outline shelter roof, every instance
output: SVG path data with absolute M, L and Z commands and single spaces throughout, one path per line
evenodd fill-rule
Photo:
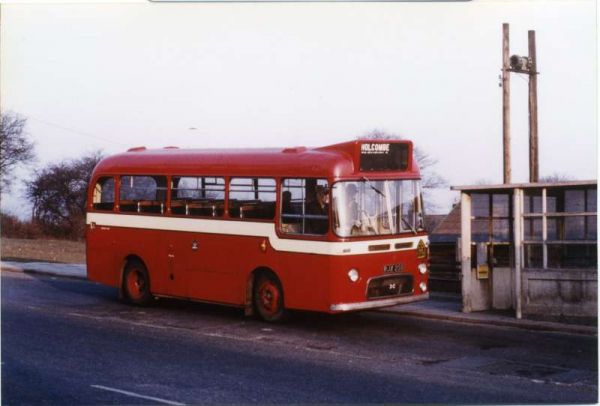
M 597 186 L 597 180 L 582 180 L 580 181 L 550 182 L 524 183 L 503 184 L 489 185 L 474 185 L 452 186 L 451 190 L 467 192 L 488 192 L 498 190 L 519 189 L 538 188 L 561 187 L 574 187 Z

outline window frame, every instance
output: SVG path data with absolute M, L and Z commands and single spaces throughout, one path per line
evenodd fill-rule
M 169 187 L 170 177 L 165 174 L 146 174 L 148 173 L 138 174 L 123 173 L 116 175 L 118 182 L 118 194 L 117 192 L 118 199 L 117 212 L 121 214 L 130 215 L 139 215 L 162 216 L 168 215 L 169 199 Z M 156 183 L 156 187 L 155 191 L 164 190 L 165 193 L 165 197 L 163 201 L 157 200 L 147 200 L 152 201 L 161 202 L 161 209 L 160 213 L 144 211 L 140 211 L 140 205 L 138 200 L 137 204 L 138 206 L 136 211 L 123 211 L 122 208 L 121 190 L 122 192 L 123 178 L 126 177 L 146 177 L 153 178 Z M 161 188 L 155 178 L 161 178 L 161 177 L 165 179 L 165 186 Z
M 322 239 L 330 235 L 332 228 L 331 183 L 330 179 L 323 177 L 301 177 L 283 177 L 279 179 L 278 204 L 276 216 L 278 224 L 277 227 L 277 232 L 279 236 L 283 236 L 287 238 L 312 239 Z M 302 219 L 303 229 L 299 232 L 291 232 L 283 230 L 283 201 L 282 196 L 284 191 L 284 182 L 291 179 L 304 181 L 303 186 L 299 187 L 306 189 L 306 180 L 315 180 L 315 187 L 319 185 L 319 181 L 324 181 L 329 192 L 330 201 L 327 210 L 327 228 L 325 233 L 319 234 L 302 232 L 306 228 L 305 223 L 307 214 L 306 212 L 307 200 L 305 195 L 303 199 L 303 213 L 299 215 Z
M 533 239 L 526 240 L 524 237 L 524 226 L 522 231 L 523 267 L 527 269 L 562 269 L 567 270 L 576 268 L 564 267 L 549 267 L 549 246 L 555 247 L 571 245 L 577 245 L 586 246 L 597 245 L 597 231 L 596 234 L 596 239 L 587 239 L 588 235 L 588 217 L 597 216 L 597 211 L 589 211 L 589 203 L 588 194 L 591 190 L 595 190 L 597 195 L 597 187 L 591 186 L 578 186 L 562 188 L 554 188 L 550 186 L 523 191 L 524 205 L 533 194 L 528 195 L 528 192 L 533 193 L 537 193 L 541 188 L 541 211 L 537 212 L 530 211 L 522 213 L 523 225 L 528 220 L 534 221 L 541 218 L 542 224 L 542 232 L 541 239 Z M 548 239 L 548 219 L 559 219 L 576 218 L 578 217 L 583 218 L 584 229 L 583 234 L 585 239 L 567 239 L 566 236 L 562 239 Z M 568 190 L 583 190 L 584 194 L 583 198 L 584 212 L 576 212 L 566 211 L 565 195 Z M 526 255 L 528 249 L 533 249 L 540 246 L 542 250 L 542 262 L 541 267 L 535 266 L 527 266 L 528 261 Z M 556 211 L 548 211 L 548 198 L 552 197 L 556 198 L 559 194 L 562 200 L 557 200 Z M 549 194 L 549 189 L 554 193 Z M 594 268 L 594 265 L 588 268 Z
M 408 183 L 404 182 L 410 182 L 410 194 L 416 201 L 418 208 L 413 209 L 412 216 L 412 222 L 415 226 L 415 230 L 404 228 L 407 226 L 398 218 L 399 224 L 398 231 L 393 234 L 377 234 L 369 235 L 365 234 L 361 235 L 340 235 L 336 229 L 335 224 L 331 224 L 332 232 L 337 238 L 344 239 L 360 240 L 377 239 L 394 238 L 405 237 L 409 235 L 413 235 L 422 233 L 426 231 L 424 224 L 425 210 L 424 206 L 421 179 L 419 178 L 388 178 L 368 180 L 366 184 L 364 178 L 358 179 L 339 179 L 331 184 L 331 201 L 334 197 L 333 189 L 338 185 L 345 184 L 350 182 L 359 183 L 365 183 L 366 187 L 370 183 L 379 181 L 400 182 L 401 184 L 400 189 L 395 190 L 401 194 L 405 193 L 404 189 Z M 405 203 L 409 201 L 402 200 L 402 210 L 396 214 L 404 218 Z M 334 206 L 330 204 L 332 212 L 331 216 L 333 220 L 336 212 L 333 212 Z M 421 222 L 421 226 L 417 225 Z
M 228 187 L 229 182 L 227 176 L 217 175 L 208 175 L 186 174 L 176 174 L 168 176 L 167 184 L 168 188 L 168 201 L 167 214 L 175 217 L 186 218 L 220 219 L 222 220 L 228 217 L 227 207 Z M 222 206 L 219 210 L 223 210 L 221 214 L 211 215 L 187 214 L 173 213 L 173 208 L 172 204 L 173 200 L 184 200 L 182 199 L 174 199 L 174 191 L 179 190 L 179 188 L 173 188 L 173 182 L 175 178 L 190 178 L 203 179 L 208 178 L 223 179 L 223 191 Z M 192 190 L 203 190 L 201 189 L 189 189 Z M 204 192 L 206 193 L 206 188 L 204 188 Z M 219 202 L 222 200 L 214 200 Z M 206 198 L 201 200 L 207 200 Z
M 94 185 L 91 191 L 91 197 L 89 201 L 89 206 L 88 210 L 96 212 L 113 212 L 118 211 L 119 205 L 118 194 L 118 190 L 119 177 L 114 175 L 100 174 L 94 178 L 92 185 Z M 96 188 L 99 182 L 103 178 L 109 179 L 113 179 L 113 200 L 111 209 L 100 209 L 96 207 L 94 200 L 96 193 Z M 100 195 L 102 192 L 100 190 Z
M 277 218 L 278 196 L 280 182 L 279 178 L 271 176 L 261 176 L 241 175 L 237 176 L 237 175 L 225 177 L 226 181 L 225 206 L 225 215 L 223 218 L 236 221 L 243 221 L 275 223 Z M 272 218 L 256 217 L 247 217 L 233 216 L 231 213 L 231 191 L 232 182 L 237 179 L 256 179 L 258 180 L 263 179 L 274 180 L 274 186 L 266 186 L 269 188 L 273 187 L 273 192 L 267 191 L 262 191 L 262 193 L 273 193 L 275 198 L 272 202 L 274 205 Z M 256 193 L 261 193 L 260 189 L 260 185 L 257 184 L 257 188 Z M 239 190 L 235 190 L 232 192 L 246 192 Z M 236 186 L 247 186 L 245 185 L 233 185 Z
M 514 230 L 513 217 L 514 219 L 514 210 L 513 203 L 515 190 L 495 190 L 493 191 L 477 191 L 470 194 L 472 201 L 476 199 L 472 198 L 476 195 L 488 196 L 486 211 L 487 215 L 481 215 L 475 213 L 476 207 L 474 203 L 471 204 L 471 237 L 472 255 L 471 257 L 472 267 L 477 268 L 477 262 L 476 247 L 478 243 L 484 243 L 487 247 L 488 266 L 493 270 L 496 267 L 512 267 L 514 262 L 514 246 L 513 242 Z M 474 231 L 476 222 L 487 223 L 486 232 L 487 237 L 485 241 L 474 241 Z M 506 239 L 500 238 L 496 238 L 495 229 L 496 231 L 495 222 L 506 221 L 508 224 L 507 232 L 508 236 Z M 496 213 L 494 209 L 496 207 L 494 196 L 507 196 L 507 200 L 506 205 L 507 209 L 507 213 Z M 497 256 L 497 252 L 500 252 L 508 246 L 508 264 L 504 263 L 498 263 L 498 258 L 505 258 L 505 256 Z M 494 249 L 499 246 L 498 250 Z M 500 206 L 503 203 L 499 202 Z

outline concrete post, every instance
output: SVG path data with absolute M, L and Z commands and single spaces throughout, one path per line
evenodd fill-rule
M 471 197 L 468 193 L 461 192 L 461 259 L 462 289 L 462 311 L 468 313 L 472 311 L 471 286 L 471 204 Z
M 547 221 L 547 188 L 543 188 L 542 191 L 542 257 L 543 255 L 542 261 L 542 265 L 543 269 L 548 269 L 548 260 L 547 262 L 548 255 L 547 236 L 548 232 Z
M 514 232 L 513 241 L 514 245 L 515 283 L 514 282 L 515 290 L 515 295 L 516 303 L 515 307 L 516 311 L 516 319 L 522 319 L 522 287 L 521 280 L 522 258 L 521 254 L 523 249 L 522 244 L 523 220 L 522 214 L 523 212 L 522 208 L 523 208 L 522 202 L 523 190 L 519 189 L 514 189 L 513 198 L 513 234 Z

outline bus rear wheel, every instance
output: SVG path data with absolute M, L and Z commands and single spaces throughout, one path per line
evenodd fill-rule
M 259 316 L 264 320 L 268 322 L 278 322 L 283 320 L 286 315 L 286 311 L 284 307 L 283 295 L 283 291 L 280 283 L 276 277 L 268 274 L 260 274 L 257 279 L 254 285 L 253 299 L 255 308 Z
M 127 263 L 123 278 L 123 288 L 127 299 L 130 303 L 141 306 L 148 305 L 152 299 L 152 295 L 150 292 L 150 279 L 146 268 L 143 263 L 137 260 L 132 260 Z

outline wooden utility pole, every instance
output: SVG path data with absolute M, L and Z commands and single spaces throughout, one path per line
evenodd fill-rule
M 509 23 L 503 23 L 503 35 L 502 58 L 503 62 L 502 75 L 503 101 L 503 183 L 507 184 L 511 183 L 511 165 L 510 142 L 510 79 L 509 36 Z
M 503 121 L 504 183 L 511 183 L 511 175 L 510 138 L 510 73 L 513 72 L 521 74 L 527 74 L 529 78 L 529 182 L 534 183 L 539 182 L 539 157 L 537 103 L 537 66 L 535 36 L 535 31 L 531 30 L 528 31 L 528 45 L 529 55 L 525 56 L 513 55 L 509 57 L 509 24 L 503 23 L 503 59 L 502 76 L 503 98 Z
M 534 183 L 539 181 L 539 159 L 538 136 L 537 98 L 537 67 L 536 54 L 535 31 L 530 30 L 528 34 L 529 60 L 529 148 L 529 164 L 530 182 Z

